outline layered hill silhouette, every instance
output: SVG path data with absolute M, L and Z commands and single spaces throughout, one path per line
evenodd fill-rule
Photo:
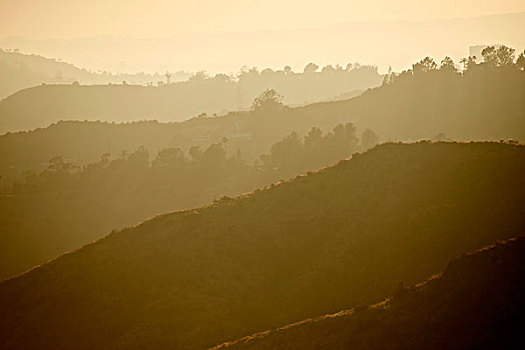
M 412 284 L 442 271 L 449 260 L 465 252 L 478 249 L 496 240 L 514 237 L 524 230 L 525 151 L 522 146 L 488 143 L 420 143 L 416 144 L 384 144 L 335 166 L 234 199 L 226 198 L 206 207 L 158 216 L 134 227 L 113 233 L 100 240 L 0 284 L 0 347 L 7 349 L 116 348 L 124 349 L 157 348 L 199 349 L 312 317 L 375 302 L 390 294 L 400 280 Z
M 452 260 L 442 274 L 409 288 L 401 286 L 393 296 L 379 303 L 307 320 L 250 336 L 214 347 L 214 350 L 227 349 L 445 349 L 498 348 L 522 348 L 525 344 L 521 333 L 525 308 L 525 259 L 525 237 L 511 239 Z
M 65 84 L 40 85 L 21 90 L 0 101 L 0 133 L 28 130 L 47 126 L 60 120 L 79 120 L 121 122 L 155 119 L 166 122 L 181 121 L 203 113 L 214 114 L 223 114 L 235 110 L 248 110 L 256 97 L 268 88 L 276 89 L 285 96 L 284 102 L 289 105 L 298 105 L 332 99 L 338 96 L 356 96 L 366 89 L 380 85 L 384 76 L 379 74 L 376 67 L 363 65 L 340 67 L 328 66 L 319 71 L 317 66 L 313 64 L 312 71 L 297 73 L 286 67 L 282 70 L 266 69 L 260 72 L 255 68 L 243 71 L 238 76 L 221 74 L 208 76 L 201 72 L 193 75 L 183 81 L 167 83 L 167 78 L 155 76 L 158 81 L 153 82 L 147 86 L 134 84 L 132 80 L 126 81 L 125 75 L 118 84 L 101 85 Z M 119 77 L 103 76 L 98 80 L 113 82 Z
M 10 133 L 0 136 L 0 174 L 5 178 L 10 174 L 17 176 L 28 170 L 38 171 L 45 167 L 50 159 L 57 156 L 74 161 L 77 165 L 82 166 L 99 160 L 102 154 L 110 153 L 112 157 L 118 157 L 123 152 L 131 152 L 141 146 L 146 147 L 153 154 L 165 148 L 180 148 L 186 152 L 193 146 L 206 147 L 215 143 L 222 143 L 225 136 L 228 141 L 228 155 L 234 155 L 240 151 L 244 159 L 251 162 L 270 149 L 271 145 L 293 132 L 304 135 L 313 127 L 317 127 L 325 131 L 329 131 L 338 124 L 350 119 L 341 115 L 310 114 L 291 112 L 289 107 L 265 111 L 233 112 L 221 117 L 200 117 L 177 123 L 162 123 L 151 121 L 117 124 L 98 122 L 62 121 L 45 128 L 27 132 Z
M 308 171 L 335 164 L 340 160 L 349 157 L 356 152 L 369 149 L 378 143 L 371 130 L 364 133 L 360 140 L 352 124 L 340 124 L 324 135 L 319 129 L 313 128 L 305 138 L 292 134 L 272 146 L 268 154 L 261 155 L 261 162 L 253 164 L 245 160 L 240 152 L 229 156 L 226 151 L 236 144 L 227 140 L 202 148 L 192 147 L 188 154 L 178 148 L 167 148 L 152 154 L 142 147 L 113 158 L 109 153 L 103 154 L 98 161 L 80 167 L 68 158 L 53 157 L 42 171 L 27 171 L 10 183 L 4 172 L 0 188 L 0 280 L 5 279 L 103 236 L 113 229 L 119 229 L 139 222 L 156 214 L 201 206 L 223 196 L 235 196 Z
M 20 90 L 44 84 L 70 84 L 76 82 L 80 82 L 86 84 L 101 84 L 116 83 L 121 84 L 123 80 L 132 83 L 146 83 L 160 80 L 164 78 L 158 74 L 146 74 L 142 73 L 132 74 L 114 74 L 107 72 L 95 72 L 80 68 L 70 63 L 60 61 L 38 55 L 21 53 L 17 50 L 4 50 L 0 49 L 0 100 Z M 189 73 L 179 72 L 173 75 L 173 81 L 177 80 L 186 79 L 191 75 Z
M 69 122 L 56 124 L 48 128 L 26 133 L 17 133 L 0 136 L 0 173 L 7 168 L 23 171 L 36 168 L 57 155 L 77 160 L 81 164 L 96 161 L 104 152 L 117 153 L 143 146 L 153 151 L 168 147 L 188 148 L 195 145 L 207 145 L 218 142 L 226 136 L 232 144 L 231 150 L 240 149 L 246 159 L 252 159 L 267 151 L 270 146 L 292 131 L 304 134 L 313 126 L 331 129 L 336 123 L 352 121 L 360 130 L 372 129 L 385 141 L 403 141 L 440 138 L 446 138 L 461 141 L 514 139 L 522 141 L 525 137 L 525 71 L 516 67 L 494 67 L 485 64 L 472 67 L 460 74 L 453 69 L 430 68 L 426 71 L 406 72 L 380 87 L 368 91 L 357 97 L 342 101 L 318 103 L 296 108 L 285 108 L 279 111 L 256 112 L 252 111 L 230 113 L 224 116 L 195 118 L 181 123 L 158 123 L 116 124 Z M 177 97 L 173 97 L 171 92 L 175 87 L 164 88 L 131 86 L 49 86 L 21 92 L 0 103 L 0 124 L 25 120 L 32 123 L 39 120 L 39 113 L 49 114 L 50 118 L 43 124 L 60 119 L 70 119 L 72 115 L 59 111 L 64 106 L 69 105 L 87 118 L 81 108 L 103 108 L 106 114 L 123 113 L 131 120 L 136 113 L 144 114 L 142 118 L 155 118 L 164 113 L 148 113 L 141 107 L 173 110 L 177 109 Z M 96 100 L 85 100 L 89 94 Z M 103 120 L 103 113 L 94 118 Z M 167 99 L 158 103 L 157 98 Z

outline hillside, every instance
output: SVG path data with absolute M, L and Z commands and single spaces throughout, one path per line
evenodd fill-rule
M 261 163 L 248 163 L 240 152 L 232 155 L 226 153 L 235 144 L 229 141 L 214 144 L 201 148 L 191 147 L 189 154 L 178 148 L 166 148 L 152 154 L 142 147 L 112 158 L 109 153 L 103 154 L 97 161 L 80 167 L 70 159 L 54 156 L 41 171 L 26 171 L 10 183 L 4 173 L 0 189 L 0 280 L 8 278 L 103 236 L 112 230 L 132 225 L 156 214 L 201 206 L 224 196 L 235 196 L 287 178 L 294 177 L 309 170 L 336 164 L 339 160 L 348 158 L 356 152 L 372 148 L 377 143 L 366 137 L 360 141 L 352 124 L 340 124 L 326 134 L 314 128 L 303 139 L 293 133 L 272 146 L 268 154 L 261 155 Z
M 525 140 L 525 71 L 514 67 L 491 67 L 480 65 L 461 73 L 445 69 L 434 69 L 420 73 L 406 72 L 377 88 L 369 90 L 362 95 L 345 101 L 327 102 L 263 113 L 237 112 L 218 117 L 202 117 L 179 123 L 159 123 L 115 124 L 68 122 L 26 133 L 16 133 L 0 136 L 0 173 L 36 169 L 53 157 L 60 155 L 77 161 L 80 165 L 95 161 L 106 151 L 116 155 L 125 150 L 132 150 L 142 145 L 154 152 L 165 147 L 179 147 L 185 149 L 194 146 L 207 146 L 221 141 L 224 136 L 228 138 L 233 152 L 240 149 L 245 158 L 251 160 L 268 151 L 270 146 L 294 130 L 302 136 L 314 125 L 326 131 L 341 122 L 351 121 L 359 130 L 372 129 L 385 141 L 404 141 L 441 138 L 463 141 L 478 140 Z M 104 115 L 122 115 L 131 120 L 139 113 L 141 118 L 159 118 L 183 107 L 177 106 L 177 100 L 185 98 L 183 94 L 169 92 L 178 89 L 174 86 L 166 88 L 131 86 L 48 86 L 20 92 L 0 104 L 0 124 L 26 119 L 32 122 L 36 117 L 28 111 L 36 106 L 53 120 L 73 118 L 61 110 L 62 106 L 69 105 L 85 118 L 82 108 L 106 108 L 93 119 L 104 119 Z M 205 103 L 222 100 L 219 94 Z M 90 95 L 89 106 L 83 102 Z M 134 100 L 122 103 L 122 98 Z
M 378 73 L 377 67 L 350 65 L 346 68 L 338 67 L 309 72 L 297 73 L 287 69 L 274 71 L 268 68 L 260 72 L 255 68 L 241 72 L 237 76 L 221 74 L 208 76 L 201 72 L 193 75 L 184 81 L 174 82 L 168 85 L 165 77 L 159 78 L 160 84 L 156 86 L 134 85 L 132 80 L 123 83 L 125 76 L 117 84 L 101 85 L 116 79 L 101 80 L 98 85 L 58 84 L 39 86 L 24 89 L 0 101 L 0 133 L 28 130 L 47 126 L 60 120 L 80 120 L 118 122 L 124 122 L 155 119 L 166 122 L 181 121 L 203 113 L 214 114 L 224 114 L 230 111 L 249 109 L 254 99 L 266 89 L 271 88 L 276 89 L 285 97 L 284 102 L 288 105 L 300 105 L 329 99 L 347 94 L 354 97 L 357 91 L 362 91 L 381 84 L 383 76 Z
M 525 308 L 525 237 L 511 239 L 455 259 L 448 264 L 443 274 L 409 288 L 399 288 L 393 296 L 380 303 L 308 320 L 220 345 L 212 349 L 355 349 L 425 349 L 522 348 L 525 344 L 521 333 Z
M 307 114 L 340 115 L 352 116 L 351 121 L 360 128 L 372 128 L 385 140 L 409 140 L 432 139 L 441 133 L 454 140 L 495 140 L 512 138 L 523 141 L 525 136 L 525 69 L 513 67 L 493 67 L 487 63 L 472 66 L 461 74 L 445 67 L 435 68 L 425 67 L 426 71 L 407 71 L 393 77 L 391 82 L 370 90 L 359 96 L 348 100 L 329 103 L 322 103 L 305 106 L 302 112 Z M 420 61 L 413 66 L 421 65 Z
M 76 81 L 86 84 L 94 84 L 121 83 L 126 80 L 130 83 L 142 83 L 155 82 L 163 78 L 157 74 L 154 75 L 141 73 L 137 74 L 113 74 L 106 72 L 94 72 L 79 68 L 73 64 L 33 54 L 24 54 L 14 50 L 9 51 L 0 49 L 0 100 L 20 90 L 44 84 L 70 84 Z M 189 77 L 189 73 L 180 72 L 174 75 L 173 80 L 180 79 L 181 75 L 186 79 Z
M 122 349 L 155 348 L 201 349 L 281 325 L 379 300 L 390 294 L 400 279 L 411 285 L 443 270 L 448 261 L 459 254 L 480 248 L 496 240 L 513 237 L 524 230 L 525 150 L 522 146 L 488 143 L 420 143 L 416 144 L 385 144 L 333 167 L 233 199 L 226 198 L 210 206 L 158 216 L 134 227 L 113 233 L 100 240 L 0 284 L 0 347 L 6 349 L 118 348 Z
M 5 180 L 7 176 L 18 176 L 28 170 L 38 170 L 44 168 L 51 158 L 58 156 L 72 160 L 79 166 L 98 161 L 103 153 L 110 153 L 112 157 L 117 157 L 124 151 L 130 152 L 143 145 L 154 154 L 162 149 L 172 147 L 181 148 L 186 152 L 193 146 L 206 147 L 214 143 L 221 143 L 225 136 L 228 140 L 228 153 L 234 156 L 239 149 L 243 158 L 251 162 L 270 149 L 271 145 L 293 132 L 303 135 L 314 126 L 328 132 L 337 124 L 349 120 L 343 116 L 297 113 L 290 112 L 289 108 L 266 111 L 236 112 L 220 117 L 205 117 L 195 118 L 179 123 L 161 123 L 154 121 L 118 124 L 95 122 L 67 121 L 57 123 L 45 128 L 27 132 L 10 133 L 0 136 L 0 173 Z

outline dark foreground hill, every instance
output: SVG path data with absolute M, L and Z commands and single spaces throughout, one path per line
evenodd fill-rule
M 281 325 L 379 300 L 390 294 L 400 280 L 411 285 L 443 270 L 448 261 L 459 254 L 480 248 L 498 239 L 510 238 L 525 230 L 525 149 L 521 146 L 487 143 L 421 143 L 412 145 L 386 144 L 338 165 L 246 196 L 224 200 L 208 207 L 159 216 L 135 227 L 111 234 L 105 238 L 0 284 L 0 349 L 107 349 L 111 348 L 130 349 L 201 349 Z
M 410 288 L 399 288 L 393 297 L 374 305 L 352 309 L 282 327 L 278 329 L 261 333 L 215 347 L 214 350 L 225 349 L 376 349 L 489 349 L 516 349 L 525 347 L 522 331 L 524 322 L 525 301 L 525 238 L 521 237 L 490 246 L 471 254 L 466 254 L 450 262 L 442 275 Z

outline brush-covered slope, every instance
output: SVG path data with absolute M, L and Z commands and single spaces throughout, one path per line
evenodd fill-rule
M 525 151 L 524 147 L 489 143 L 421 143 L 412 145 L 386 144 L 330 168 L 248 195 L 203 208 L 159 216 L 132 228 L 117 232 L 83 248 L 0 284 L 0 347 L 6 349 L 47 348 L 194 349 L 205 348 L 276 326 L 382 299 L 391 292 L 400 279 L 413 284 L 443 270 L 447 261 L 462 253 L 483 247 L 497 239 L 508 238 L 525 229 Z
M 432 139 L 439 134 L 444 134 L 449 138 L 456 140 L 496 140 L 512 138 L 520 140 L 525 139 L 525 71 L 514 67 L 493 67 L 487 64 L 480 64 L 460 73 L 445 69 L 431 69 L 425 72 L 415 72 L 411 70 L 393 78 L 391 82 L 370 90 L 358 97 L 344 101 L 314 104 L 303 108 L 305 113 L 321 113 L 325 115 L 350 115 L 354 117 L 353 123 L 358 127 L 371 128 L 385 139 L 394 140 L 409 140 Z
M 274 330 L 263 332 L 214 347 L 214 350 L 225 349 L 360 349 L 495 349 L 516 349 L 525 347 L 522 331 L 524 322 L 525 301 L 525 238 L 521 237 L 499 243 L 470 254 L 464 255 L 450 262 L 442 275 L 432 278 L 425 282 L 408 288 L 399 288 L 393 296 L 380 303 L 366 307 L 362 307 L 303 321 Z

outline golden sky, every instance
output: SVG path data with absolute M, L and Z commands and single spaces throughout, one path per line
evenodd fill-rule
M 111 35 L 141 37 L 163 37 L 187 31 L 200 32 L 241 31 L 271 29 L 321 27 L 336 23 L 362 21 L 371 19 L 388 20 L 470 17 L 491 14 L 524 11 L 525 7 L 525 0 L 442 0 L 433 2 L 414 0 L 366 0 L 362 1 L 334 0 L 313 1 L 299 0 L 125 0 L 0 0 L 0 37 L 14 35 L 35 38 L 66 38 Z

